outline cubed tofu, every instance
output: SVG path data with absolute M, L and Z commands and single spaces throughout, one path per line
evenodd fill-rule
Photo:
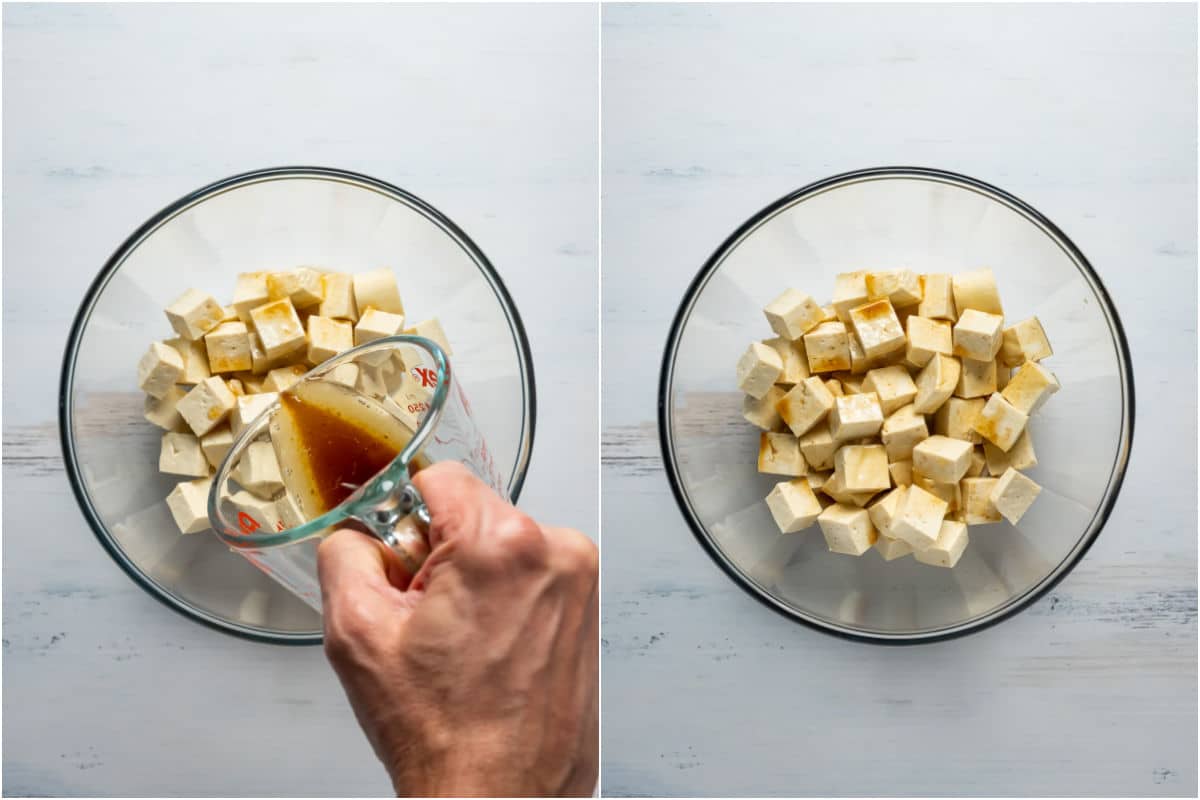
M 893 461 L 889 466 L 889 471 L 893 483 L 896 487 L 913 485 L 913 478 L 912 463 L 910 459 Z
M 198 533 L 209 529 L 210 525 L 207 511 L 208 497 L 211 485 L 211 478 L 202 478 L 192 481 L 181 482 L 168 494 L 166 501 L 173 518 L 182 534 Z
M 296 384 L 306 374 L 307 370 L 304 366 L 292 365 L 293 366 L 280 367 L 269 371 L 264 382 L 264 390 L 282 393 Z
M 764 309 L 764 314 L 772 330 L 779 336 L 794 341 L 820 324 L 824 315 L 821 308 L 808 294 L 789 288 L 769 303 Z
M 209 474 L 209 465 L 201 448 L 200 440 L 190 433 L 176 432 L 165 432 L 162 437 L 159 461 L 159 472 L 196 478 L 205 477 Z
M 200 438 L 200 445 L 206 460 L 212 467 L 217 468 L 228 453 L 234 441 L 234 437 L 230 425 L 223 425 L 212 430 Z
M 163 399 L 175 384 L 179 382 L 184 373 L 184 359 L 177 350 L 161 342 L 153 342 L 138 362 L 137 369 L 139 388 L 148 395 L 157 399 Z
M 904 349 L 906 342 L 905 334 L 892 305 L 887 299 L 873 301 L 851 309 L 849 313 L 854 332 L 858 339 L 867 358 L 879 358 Z
M 879 433 L 884 421 L 884 417 L 878 397 L 873 391 L 863 394 L 835 397 L 830 414 L 830 430 L 835 440 L 840 442 L 874 436 Z
M 228 499 L 237 511 L 238 528 L 244 534 L 274 532 L 278 532 L 284 529 L 276 503 L 269 500 L 264 500 L 245 490 L 241 490 L 231 494 Z
M 994 275 L 991 269 L 984 268 L 979 270 L 956 274 L 952 277 L 952 286 L 955 306 L 960 319 L 965 310 L 971 309 L 1003 316 L 1003 311 Z
M 780 336 L 762 341 L 764 345 L 773 348 L 780 357 L 782 370 L 775 382 L 788 388 L 810 376 L 806 354 L 803 348 L 803 340 L 792 342 Z
M 239 273 L 234 291 L 232 304 L 237 313 L 240 320 L 246 323 L 251 323 L 250 310 L 270 302 L 270 296 L 268 291 L 266 273 L 261 272 Z
M 863 393 L 863 376 L 843 371 L 844 372 L 835 373 L 834 376 L 842 386 L 844 394 L 859 394 Z
M 812 376 L 802 382 L 797 384 L 780 399 L 777 405 L 778 414 L 794 435 L 801 436 L 823 419 L 833 408 L 834 398 L 820 378 Z
M 806 477 L 812 490 L 816 492 L 822 491 L 826 483 L 832 479 L 833 475 L 833 470 L 816 471 L 810 470 Z M 822 494 L 818 499 L 819 501 L 823 497 L 828 497 Z
M 305 524 L 307 519 L 294 497 L 288 492 L 284 492 L 275 502 L 277 512 L 286 530 Z
M 835 398 L 845 396 L 846 392 L 844 390 L 840 381 L 831 378 L 825 381 L 826 387 Z
M 997 367 L 997 390 L 1004 390 L 1010 381 L 1012 376 L 1012 372 L 1011 368 L 1002 366 L 998 362 Z
M 1026 470 L 1036 466 L 1038 462 L 1029 430 L 1025 429 L 1007 453 L 987 440 L 983 444 L 988 473 L 992 476 L 1000 476 L 1010 467 L 1019 470 Z
M 360 366 L 354 363 L 342 363 L 326 374 L 325 379 L 352 388 L 356 386 L 360 375 Z
M 264 392 L 264 384 L 265 376 L 255 374 L 251 372 L 240 372 L 233 375 L 236 379 L 240 380 L 244 388 L 246 395 L 260 394 Z
M 801 531 L 811 526 L 823 511 L 806 478 L 800 477 L 790 481 L 778 482 L 766 498 L 766 503 L 781 533 L 787 534 Z
M 1039 409 L 1051 395 L 1057 392 L 1061 387 L 1055 375 L 1040 364 L 1034 361 L 1027 361 L 1018 369 L 1000 395 L 1020 412 L 1028 415 Z
M 792 476 L 803 476 L 807 474 L 807 465 L 800 448 L 799 439 L 791 434 L 763 431 L 760 435 L 760 441 L 758 461 L 758 471 L 762 473 Z
M 1012 406 L 1000 393 L 991 395 L 976 417 L 972 426 L 982 437 L 1006 452 L 1011 449 L 1024 430 L 1029 417 Z
M 358 323 L 354 326 L 354 342 L 356 346 L 387 337 L 399 335 L 404 327 L 404 316 L 378 310 L 374 308 L 360 306 L 360 314 Z M 387 352 L 369 354 L 359 359 L 366 363 L 376 366 L 391 357 Z
M 903 366 L 893 365 L 885 367 L 873 369 L 868 372 L 862 384 L 862 393 L 875 393 L 878 397 L 883 414 L 888 416 L 900 408 L 913 402 L 917 394 L 917 388 L 909 372 Z
M 888 360 L 888 356 L 881 356 L 873 358 L 867 357 L 856 335 L 848 335 L 848 341 L 851 363 L 850 372 L 854 375 L 863 375 L 872 369 L 881 365 Z
M 913 553 L 913 549 L 908 543 L 898 539 L 894 539 L 880 534 L 875 542 L 874 547 L 884 560 L 889 562 Z
M 937 537 L 935 541 L 924 549 L 914 551 L 914 557 L 918 562 L 928 565 L 949 568 L 955 567 L 966 548 L 969 540 L 967 527 L 963 522 L 945 520 L 942 524 Z
M 981 447 L 977 446 L 973 448 L 971 459 L 971 463 L 967 470 L 966 477 L 983 477 L 987 470 L 986 465 L 986 459 Z
M 283 486 L 279 465 L 272 444 L 264 441 L 256 441 L 249 444 L 241 455 L 235 470 L 235 478 L 239 484 L 261 498 L 271 499 Z
M 923 475 L 914 468 L 912 485 L 920 488 L 941 499 L 947 503 L 947 518 L 956 518 L 962 504 L 961 499 L 961 489 L 959 483 L 950 483 L 940 482 Z
M 166 316 L 173 329 L 183 338 L 192 341 L 198 340 L 221 323 L 224 316 L 224 309 L 212 296 L 194 289 L 188 289 L 165 310 Z
M 907 405 L 888 416 L 881 428 L 881 438 L 891 462 L 910 459 L 914 447 L 929 436 L 926 417 L 916 412 L 914 405 Z
M 269 410 L 279 399 L 279 392 L 266 392 L 259 394 L 251 395 L 237 398 L 235 409 L 231 415 L 231 429 L 234 435 L 238 435 L 259 416 Z
M 928 319 L 916 315 L 907 318 L 907 336 L 906 359 L 912 366 L 923 367 L 937 354 L 948 356 L 953 355 L 953 336 L 951 323 L 945 321 Z
M 351 323 L 314 314 L 307 319 L 308 333 L 308 362 L 316 366 L 353 347 L 354 343 L 354 331 Z
M 991 503 L 1001 515 L 1013 525 L 1017 524 L 1040 494 L 1041 488 L 1036 482 L 1014 469 L 1010 467 L 997 480 L 989 497 Z
M 960 314 L 958 320 L 953 327 L 954 354 L 961 357 L 982 361 L 991 361 L 996 357 L 1002 341 L 1003 317 L 972 309 L 967 309 Z
M 958 383 L 961 372 L 960 362 L 952 356 L 946 356 L 938 353 L 921 370 L 916 379 L 918 392 L 913 404 L 916 412 L 923 414 L 934 414 L 951 396 Z
M 252 322 L 259 337 L 263 350 L 269 360 L 289 355 L 304 348 L 306 341 L 303 327 L 295 308 L 288 299 L 280 299 L 255 308 L 250 311 Z
M 222 323 L 229 322 L 240 321 L 236 308 L 231 305 L 223 306 L 223 316 L 221 321 Z
M 145 419 L 158 427 L 168 431 L 183 430 L 187 427 L 178 411 L 178 403 L 186 394 L 185 390 L 178 386 L 172 386 L 162 398 L 158 398 L 148 395 L 144 402 L 144 415 Z
M 870 504 L 867 509 L 873 525 L 881 536 L 889 536 L 893 521 L 899 512 L 907 487 L 901 486 L 891 490 Z
M 419 322 L 404 331 L 406 333 L 424 337 L 433 341 L 440 346 L 446 355 L 452 355 L 453 351 L 439 321 L 435 317 Z
M 760 428 L 767 431 L 776 431 L 783 425 L 778 409 L 779 404 L 785 397 L 785 391 L 778 386 L 770 388 L 764 398 L 756 399 L 747 395 L 743 399 L 743 418 Z
M 828 422 L 815 426 L 799 438 L 799 442 L 802 454 L 806 462 L 812 470 L 831 470 L 834 465 L 834 457 L 838 446 L 833 437 Z
M 908 543 L 916 550 L 920 550 L 937 542 L 943 520 L 948 510 L 948 504 L 940 498 L 914 484 L 906 492 L 899 506 L 900 510 L 893 520 L 891 530 L 892 538 L 898 538 Z
M 841 475 L 841 484 L 848 492 L 870 492 L 874 493 L 891 488 L 887 454 L 883 446 L 877 445 L 847 445 L 838 449 L 835 455 L 835 474 Z
M 322 300 L 322 273 L 312 268 L 302 267 L 290 271 L 269 273 L 266 278 L 269 300 L 274 301 L 288 299 L 295 309 L 306 309 L 318 305 Z
M 997 379 L 996 364 L 995 360 L 979 361 L 964 357 L 960 362 L 961 368 L 959 381 L 954 392 L 955 396 L 962 398 L 983 398 L 997 391 Z
M 837 503 L 821 511 L 817 519 L 830 552 L 859 556 L 866 552 L 876 541 L 878 535 L 870 520 L 868 512 L 864 509 Z
M 832 304 L 822 306 L 822 322 L 838 320 L 837 312 L 835 308 Z
M 992 503 L 990 497 L 998 479 L 990 477 L 968 477 L 961 480 L 962 498 L 965 514 L 964 521 L 969 525 L 987 524 L 1001 521 L 1001 516 Z
M 935 435 L 927 438 L 915 446 L 912 452 L 912 457 L 914 473 L 919 473 L 937 482 L 955 484 L 963 478 L 971 462 L 972 443 L 939 435 Z
M 958 318 L 954 301 L 951 275 L 945 274 L 926 274 L 921 276 L 922 296 L 917 312 L 920 317 L 953 322 Z
M 251 370 L 253 366 L 249 333 L 246 324 L 239 321 L 232 321 L 223 323 L 204 336 L 209 368 L 212 373 L 228 373 Z
M 850 321 L 849 311 L 868 302 L 869 298 L 866 286 L 866 272 L 859 271 L 839 274 L 836 276 L 831 303 L 839 320 L 847 325 Z
M 1003 330 L 1003 342 L 998 357 L 1002 366 L 1017 367 L 1028 361 L 1038 361 L 1051 356 L 1053 352 L 1039 319 L 1034 316 Z
M 737 385 L 739 389 L 755 399 L 761 399 L 775 383 L 783 372 L 783 361 L 776 350 L 760 342 L 752 342 L 736 364 Z
M 860 507 L 866 507 L 872 499 L 879 491 L 875 490 L 868 490 L 856 492 L 846 489 L 844 475 L 835 469 L 833 473 L 821 486 L 821 492 L 838 503 Z
M 394 272 L 387 267 L 372 271 L 355 274 L 353 278 L 355 304 L 360 316 L 369 308 L 395 315 L 404 316 L 404 309 L 398 289 Z
M 235 406 L 236 398 L 222 379 L 217 376 L 212 376 L 193 387 L 177 404 L 178 412 L 196 436 L 202 436 L 222 423 L 228 416 Z
M 912 270 L 892 270 L 879 272 L 868 272 L 865 277 L 865 283 L 869 299 L 887 299 L 895 309 L 916 306 L 922 301 L 922 291 L 919 278 Z
M 251 360 L 251 372 L 256 375 L 264 375 L 271 370 L 281 366 L 288 356 L 272 358 L 268 357 L 257 332 L 250 332 L 249 337 Z
M 207 350 L 203 340 L 191 341 L 179 337 L 168 340 L 164 343 L 177 351 L 182 358 L 184 366 L 183 373 L 178 379 L 178 383 L 193 385 L 211 376 L 207 360 Z
M 824 322 L 803 336 L 803 340 L 810 373 L 823 373 L 851 369 L 849 344 L 849 335 L 844 324 L 840 322 Z
M 982 398 L 965 399 L 952 396 L 936 413 L 934 421 L 934 432 L 939 435 L 976 444 L 982 443 L 983 439 L 974 429 L 973 423 L 987 401 Z
M 358 313 L 354 295 L 353 277 L 346 273 L 327 273 L 321 276 L 322 288 L 322 300 L 317 313 L 323 317 L 354 322 L 358 320 Z

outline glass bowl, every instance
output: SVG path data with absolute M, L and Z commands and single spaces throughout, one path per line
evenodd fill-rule
M 1133 433 L 1134 399 L 1129 349 L 1112 301 L 1080 250 L 1040 212 L 1003 191 L 966 176 L 924 168 L 876 168 L 830 177 L 792 193 L 754 215 L 720 246 L 690 285 L 672 325 L 664 357 L 659 396 L 660 438 L 669 481 L 685 518 L 708 554 L 746 591 L 780 613 L 828 632 L 874 642 L 909 643 L 943 639 L 987 627 L 1015 613 L 1055 585 L 1083 556 L 1101 530 L 1113 506 L 1125 472 Z M 761 309 L 788 286 L 828 303 L 836 273 L 865 268 L 910 268 L 919 272 L 953 272 L 987 266 L 994 269 L 1002 300 L 1014 320 L 1037 314 L 1055 350 L 1047 363 L 1063 388 L 1030 420 L 1039 465 L 1028 472 L 1044 490 L 1017 527 L 1005 523 L 970 527 L 970 545 L 955 569 L 931 568 L 908 557 L 887 563 L 873 550 L 858 558 L 829 553 L 819 529 L 781 536 L 763 500 L 779 477 L 756 473 L 759 430 L 744 420 L 733 367 L 749 342 L 772 336 Z
M 535 414 L 534 381 L 529 346 L 518 312 L 497 273 L 479 248 L 443 214 L 409 193 L 373 178 L 334 169 L 300 167 L 268 169 L 231 177 L 201 189 L 168 206 L 135 231 L 111 257 L 88 290 L 71 330 L 64 359 L 60 393 L 60 429 L 67 473 L 87 521 L 108 552 L 137 583 L 178 612 L 226 631 L 271 642 L 319 643 L 322 625 L 318 613 L 226 546 L 211 532 L 181 536 L 163 500 L 176 482 L 156 470 L 161 431 L 143 418 L 143 396 L 136 386 L 136 363 L 150 343 L 173 335 L 162 309 L 191 286 L 223 299 L 231 298 L 237 273 L 310 264 L 350 272 L 393 266 L 406 308 L 417 319 L 438 316 L 454 347 L 453 361 L 478 423 L 514 502 L 524 479 L 532 444 Z

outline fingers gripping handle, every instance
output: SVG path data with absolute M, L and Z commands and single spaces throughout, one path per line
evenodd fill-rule
M 377 507 L 364 520 L 373 533 L 397 555 L 411 574 L 416 574 L 430 553 L 428 534 L 430 519 L 428 510 L 416 488 L 409 483 Z

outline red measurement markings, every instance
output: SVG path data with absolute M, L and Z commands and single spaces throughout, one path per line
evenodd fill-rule
M 420 381 L 423 388 L 431 388 L 437 386 L 437 371 L 432 369 L 421 367 L 412 368 L 413 377 Z
M 249 534 L 261 529 L 260 523 L 244 511 L 238 513 L 238 521 L 240 530 L 244 534 Z

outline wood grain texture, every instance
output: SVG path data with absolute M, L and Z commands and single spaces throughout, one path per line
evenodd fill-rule
M 597 12 L 594 7 L 306 6 L 8 6 L 4 7 L 4 332 L 3 791 L 10 795 L 354 796 L 387 794 L 391 787 L 367 745 L 319 648 L 290 648 L 245 642 L 190 622 L 147 596 L 108 558 L 88 529 L 66 482 L 57 439 L 58 373 L 67 330 L 85 290 L 113 249 L 152 213 L 197 187 L 244 170 L 294 163 L 358 170 L 406 188 L 434 205 L 464 229 L 496 265 L 523 317 L 533 350 L 539 400 L 536 442 L 521 505 L 537 518 L 598 534 L 597 322 Z
M 611 6 L 603 8 L 603 298 L 604 349 L 603 786 L 607 795 L 1071 795 L 1195 796 L 1196 790 L 1196 255 L 1196 10 L 1185 6 Z M 1135 443 L 1123 491 L 1108 525 L 1084 560 L 1056 590 L 1017 617 L 965 639 L 912 648 L 887 648 L 837 640 L 774 615 L 740 590 L 703 552 L 682 520 L 661 467 L 655 417 L 658 372 L 669 325 L 689 281 L 722 240 L 754 212 L 795 188 L 841 171 L 888 164 L 928 165 L 963 172 L 1008 189 L 1052 218 L 1088 255 L 1114 298 L 1130 339 L 1139 405 Z

